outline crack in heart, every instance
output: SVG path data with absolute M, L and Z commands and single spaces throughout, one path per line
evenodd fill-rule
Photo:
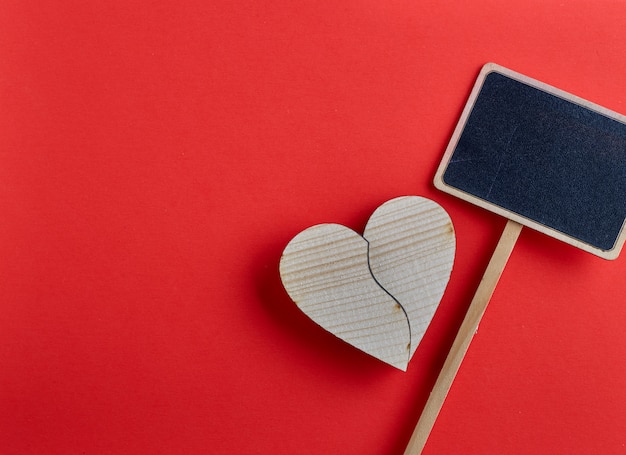
M 364 237 L 367 243 L 368 248 L 367 250 L 367 254 L 368 268 L 372 278 L 380 288 L 388 294 L 396 303 L 405 315 L 409 330 L 408 353 L 407 366 L 411 356 L 410 349 L 412 344 L 411 341 L 411 322 L 408 314 L 406 310 L 402 304 L 378 281 L 375 275 L 372 270 L 370 258 L 370 242 Z
M 286 247 L 280 260 L 280 274 L 286 291 L 302 311 L 323 328 L 363 351 L 385 362 L 405 371 L 440 301 L 450 276 L 454 258 L 455 242 L 453 224 L 444 209 L 430 199 L 414 196 L 405 196 L 388 201 L 376 209 L 368 221 L 362 236 L 348 228 L 337 224 L 324 224 L 312 226 L 295 236 Z

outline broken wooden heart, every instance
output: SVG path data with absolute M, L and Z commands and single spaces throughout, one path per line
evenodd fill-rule
M 368 222 L 362 236 L 348 228 L 337 224 L 322 224 L 311 227 L 296 235 L 286 247 L 280 261 L 280 275 L 286 291 L 302 311 L 323 328 L 370 355 L 405 371 L 442 297 L 451 273 L 455 249 L 455 237 L 451 220 L 443 208 L 431 200 L 415 196 L 405 196 L 388 201 L 375 210 Z

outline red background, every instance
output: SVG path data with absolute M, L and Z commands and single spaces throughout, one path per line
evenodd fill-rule
M 0 446 L 1 454 L 135 453 L 236 454 L 402 454 L 503 226 L 505 220 L 433 189 L 432 177 L 480 67 L 490 60 L 626 114 L 626 4 L 622 1 L 410 1 L 390 0 L 266 2 L 135 0 L 96 1 L 4 0 L 0 5 Z M 626 279 L 626 256 L 610 263 L 529 230 L 524 230 L 427 444 L 424 454 L 626 454 Z M 451 281 L 430 329 L 405 374 L 385 365 L 330 336 L 300 313 L 283 289 L 277 272 L 280 253 L 292 236 L 312 223 L 339 222 L 361 231 L 371 212 L 384 201 L 408 193 L 432 198 L 448 210 L 456 226 L 458 249 Z

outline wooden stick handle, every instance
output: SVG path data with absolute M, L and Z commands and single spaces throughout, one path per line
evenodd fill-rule
M 522 225 L 510 219 L 506 225 L 481 281 L 455 339 L 415 429 L 403 455 L 416 455 L 421 453 L 460 366 L 496 286 L 521 231 Z

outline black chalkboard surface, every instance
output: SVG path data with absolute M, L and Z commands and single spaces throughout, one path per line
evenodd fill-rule
M 442 190 L 607 259 L 615 259 L 624 243 L 626 211 L 626 117 L 525 76 L 494 64 L 483 67 L 435 177 L 435 185 Z

